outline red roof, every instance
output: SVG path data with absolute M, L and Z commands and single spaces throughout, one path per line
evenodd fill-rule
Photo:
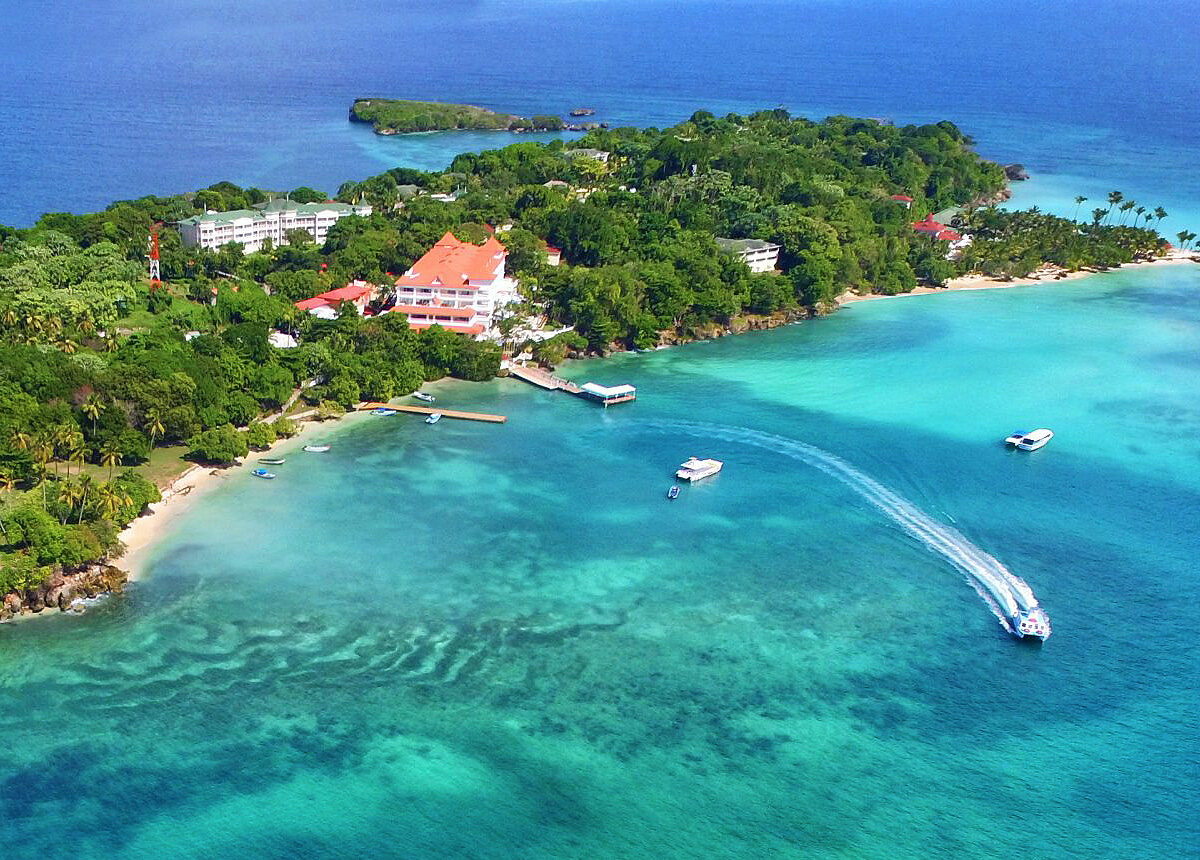
M 476 315 L 476 310 L 472 308 L 456 308 L 440 306 L 408 305 L 396 305 L 391 311 L 411 315 L 415 314 L 458 317 L 465 319 L 470 319 Z
M 939 233 L 947 229 L 946 226 L 934 220 L 933 215 L 928 215 L 925 220 L 919 222 L 915 222 L 911 225 L 915 231 L 929 234 L 935 236 Z
M 507 252 L 503 245 L 492 235 L 484 244 L 478 245 L 458 240 L 451 232 L 447 233 L 403 275 L 395 281 L 398 286 L 443 287 L 466 287 L 469 280 L 492 280 L 502 274 Z
M 962 235 L 957 231 L 947 228 L 937 233 L 936 238 L 940 240 L 955 241 L 962 239 Z
M 891 199 L 895 201 L 910 203 L 913 202 L 913 198 L 905 195 L 895 194 L 896 195 L 891 195 Z
M 358 302 L 370 296 L 376 288 L 361 281 L 355 281 L 343 287 L 328 291 L 317 296 L 295 303 L 297 308 L 304 310 L 308 310 L 325 305 L 336 305 L 343 301 Z
M 548 254 L 561 254 L 561 249 L 557 247 L 547 244 L 546 246 L 546 250 Z

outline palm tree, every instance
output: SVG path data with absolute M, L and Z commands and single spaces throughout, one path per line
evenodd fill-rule
M 70 463 L 74 463 L 77 468 L 77 475 L 81 473 L 83 463 L 85 462 L 90 450 L 84 443 L 82 436 L 79 433 L 72 440 L 68 455 Z
M 65 525 L 70 513 L 74 510 L 75 506 L 81 502 L 83 489 L 75 482 L 67 481 L 59 489 L 59 501 L 66 506 L 61 519 L 61 524 Z
M 1106 210 L 1101 208 L 1097 208 L 1092 210 L 1093 220 L 1093 227 L 1099 227 L 1101 221 L 1107 214 Z
M 107 442 L 101 450 L 101 466 L 108 466 L 108 480 L 111 481 L 113 468 L 121 462 L 123 456 L 117 445 L 113 442 Z
M 12 475 L 6 472 L 0 472 L 0 491 L 6 492 L 15 489 L 16 485 L 16 480 Z M 3 535 L 6 542 L 8 539 L 7 531 L 3 521 L 3 517 L 0 515 L 0 533 L 4 534 Z
M 109 482 L 100 486 L 98 491 L 101 508 L 111 519 L 123 506 L 132 504 L 132 498 L 125 494 Z
M 1119 205 L 1119 210 L 1122 214 L 1121 223 L 1123 225 L 1128 212 L 1133 209 L 1138 204 L 1133 200 L 1127 200 Z
M 145 418 L 144 427 L 150 434 L 151 450 L 153 449 L 156 436 L 161 435 L 165 429 L 158 410 L 151 409 L 146 412 Z
M 93 484 L 92 478 L 88 475 L 82 475 L 78 482 L 81 490 L 81 494 L 79 506 L 79 512 L 77 524 L 81 524 L 86 507 L 88 491 L 90 490 Z
M 1169 215 L 1161 206 L 1155 207 L 1155 209 L 1153 214 L 1157 221 L 1161 222 L 1163 220 Z
M 1075 196 L 1076 209 L 1072 221 L 1077 221 L 1079 209 L 1083 202 L 1085 202 L 1089 199 L 1085 196 Z
M 103 403 L 98 395 L 93 392 L 87 395 L 82 405 L 82 410 L 87 417 L 91 418 L 93 425 L 93 437 L 96 433 L 96 423 L 99 415 L 103 408 Z
M 64 424 L 55 427 L 51 434 L 51 440 L 54 447 L 55 473 L 57 478 L 58 472 L 58 463 L 62 454 L 66 454 L 69 450 L 73 441 L 73 429 Z M 68 478 L 69 476 L 69 464 L 68 466 Z
M 1146 207 L 1139 205 L 1135 211 L 1135 217 L 1134 226 L 1136 227 L 1138 222 L 1141 218 L 1147 211 Z
M 28 451 L 33 447 L 33 438 L 27 433 L 22 431 L 14 430 L 10 436 L 10 441 L 15 450 Z

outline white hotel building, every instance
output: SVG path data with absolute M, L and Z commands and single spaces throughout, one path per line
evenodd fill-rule
M 287 245 L 287 231 L 305 229 L 319 246 L 324 243 L 330 227 L 340 219 L 352 215 L 369 216 L 373 209 L 368 205 L 351 205 L 332 201 L 301 204 L 286 200 L 276 199 L 253 210 L 237 210 L 193 216 L 178 222 L 183 244 L 215 250 L 230 242 L 241 243 L 244 254 L 262 250 L 265 240 L 270 239 L 275 246 Z
M 391 311 L 406 314 L 411 329 L 423 329 L 435 324 L 453 332 L 479 337 L 490 334 L 495 313 L 517 297 L 517 282 L 505 275 L 506 248 L 493 236 L 480 246 L 460 240 L 448 232 L 404 274 L 396 279 L 396 305 Z

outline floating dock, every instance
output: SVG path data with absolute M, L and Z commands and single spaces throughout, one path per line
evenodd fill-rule
M 581 386 L 557 376 L 541 368 L 515 364 L 508 367 L 510 375 L 546 390 L 558 390 L 600 403 L 606 407 L 611 404 L 633 401 L 636 397 L 636 388 L 629 384 L 610 387 L 603 386 L 592 382 L 585 383 Z
M 437 408 L 376 402 L 366 402 L 359 405 L 358 409 L 363 412 L 379 408 L 391 409 L 401 412 L 428 415 L 439 413 L 445 418 L 476 421 L 491 423 L 506 423 L 507 417 L 502 415 L 451 410 L 443 408 Z

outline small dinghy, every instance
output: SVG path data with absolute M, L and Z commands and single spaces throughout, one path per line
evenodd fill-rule
M 371 410 L 371 414 L 381 416 L 389 416 L 397 414 L 397 410 L 383 407 L 379 407 Z
M 331 446 L 327 444 L 310 444 L 303 447 L 304 452 L 317 453 L 322 453 L 330 451 Z
M 285 463 L 285 458 L 260 458 L 258 462 L 265 464 L 274 465 L 281 465 Z
M 435 402 L 435 397 L 431 395 L 418 391 L 413 393 L 413 397 L 424 402 L 428 402 L 430 403 Z
M 267 479 L 273 479 L 277 476 L 268 470 L 261 468 L 255 468 L 251 474 L 258 478 Z
M 441 413 L 436 412 L 431 414 L 425 419 L 425 423 L 430 424 L 436 424 L 443 417 Z
M 674 500 L 678 498 L 680 491 L 680 487 L 677 485 L 673 485 L 669 490 L 667 494 L 668 499 Z

